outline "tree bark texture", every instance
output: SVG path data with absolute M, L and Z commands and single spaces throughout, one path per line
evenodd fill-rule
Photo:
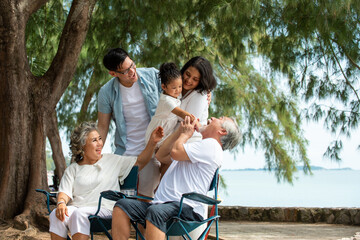
M 62 144 L 58 128 L 58 125 L 56 111 L 55 109 L 52 114 L 47 118 L 46 125 L 46 133 L 47 137 L 49 140 L 52 150 L 52 155 L 55 166 L 55 170 L 54 172 L 60 181 L 63 175 L 63 174 L 66 167 L 66 163 L 65 158 L 63 154 L 62 148 Z
M 50 67 L 44 76 L 36 77 L 32 75 L 27 59 L 25 43 L 25 30 L 27 22 L 31 14 L 36 11 L 48 1 L 44 0 L 35 1 L 31 0 L 0 0 L 0 129 L 0 186 L 0 218 L 7 219 L 16 217 L 15 219 L 26 227 L 32 223 L 43 200 L 39 193 L 34 192 L 38 188 L 47 189 L 47 180 L 45 154 L 45 139 L 46 135 L 45 128 L 46 119 L 51 117 L 56 105 L 72 78 L 75 71 L 79 54 L 87 32 L 95 0 L 74 0 L 61 36 L 58 51 Z
M 87 89 L 86 93 L 82 102 L 82 104 L 78 117 L 77 123 L 79 124 L 84 121 L 85 121 L 90 118 L 89 117 L 88 111 L 89 105 L 94 94 L 98 92 L 102 86 L 98 84 L 97 85 L 98 77 L 97 79 L 98 74 L 96 73 L 99 71 L 96 67 L 90 79 Z

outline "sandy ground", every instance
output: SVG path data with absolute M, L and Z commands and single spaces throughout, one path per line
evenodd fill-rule
M 31 227 L 25 230 L 16 229 L 13 223 L 11 222 L 5 222 L 1 221 L 0 224 L 0 240 L 6 240 L 10 239 L 15 240 L 20 240 L 24 239 L 29 240 L 37 239 L 42 240 L 49 239 L 49 233 L 38 231 L 40 230 Z
M 332 224 L 313 224 L 291 223 L 258 222 L 244 222 L 220 221 L 220 239 L 263 240 L 322 240 L 360 240 L 360 226 L 351 226 Z M 16 229 L 12 223 L 8 223 L 0 222 L 0 240 L 49 240 L 50 236 L 48 232 L 44 232 L 32 227 L 25 230 Z M 104 235 L 95 235 L 94 240 L 105 240 L 108 238 Z M 211 235 L 215 234 L 214 228 L 212 228 Z
M 48 231 L 42 229 L 41 231 L 40 229 L 33 227 L 29 227 L 28 229 L 24 230 L 18 229 L 14 226 L 14 222 L 10 221 L 5 222 L 1 220 L 0 221 L 0 240 L 50 240 L 50 235 Z M 94 240 L 108 240 L 108 239 L 105 234 L 94 234 Z M 133 230 L 132 235 L 135 236 L 135 232 Z M 129 239 L 135 239 L 135 237 L 133 237 Z
M 24 230 L 19 229 L 15 228 L 13 222 L 9 221 L 10 222 L 4 222 L 0 221 L 0 240 L 50 240 L 50 235 L 48 231 L 42 231 L 34 227 L 29 227 L 28 229 Z M 93 237 L 96 240 L 104 240 L 109 239 L 104 235 L 97 235 Z
M 314 223 L 304 223 L 272 222 L 248 222 L 244 221 L 240 222 L 230 221 L 220 221 L 219 226 L 220 237 L 223 239 L 259 240 L 302 240 L 360 240 L 360 226 L 352 226 L 336 224 Z M 212 228 L 210 232 L 214 234 L 214 228 Z
M 11 226 L 3 227 L 3 225 L 0 229 L 0 240 L 50 240 L 50 235 L 48 232 L 44 232 L 40 231 L 39 230 L 34 228 L 30 228 L 26 230 L 22 230 L 16 229 Z M 104 240 L 109 239 L 104 235 L 95 235 L 94 238 L 96 240 Z

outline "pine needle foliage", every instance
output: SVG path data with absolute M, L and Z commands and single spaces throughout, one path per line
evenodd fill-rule
M 301 165 L 306 173 L 310 173 L 310 163 L 306 151 L 307 143 L 302 130 L 302 121 L 322 121 L 336 137 L 324 155 L 329 158 L 340 162 L 340 152 L 342 148 L 341 135 L 350 136 L 352 132 L 358 128 L 359 117 L 359 90 L 360 34 L 359 30 L 360 18 L 360 1 L 354 0 L 335 1 L 331 0 L 191 0 L 126 0 L 122 1 L 110 0 L 99 0 L 93 14 L 90 28 L 78 64 L 76 75 L 58 105 L 57 109 L 60 126 L 65 130 L 70 130 L 79 122 L 86 120 L 96 120 L 97 112 L 96 100 L 98 89 L 111 78 L 102 64 L 102 57 L 109 48 L 122 47 L 129 52 L 138 67 L 159 67 L 162 62 L 172 61 L 181 66 L 193 56 L 202 55 L 212 62 L 220 86 L 213 93 L 213 100 L 210 107 L 210 116 L 232 115 L 236 117 L 244 133 L 242 147 L 249 144 L 265 151 L 266 169 L 274 172 L 279 181 L 292 181 L 296 166 Z M 38 12 L 28 30 L 28 48 L 31 53 L 30 61 L 34 72 L 42 73 L 54 53 L 58 39 L 56 28 L 64 22 L 68 2 L 50 1 L 45 8 Z M 307 104 L 305 108 L 300 104 L 301 100 Z

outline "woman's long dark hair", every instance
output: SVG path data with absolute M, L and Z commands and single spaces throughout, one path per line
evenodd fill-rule
M 182 76 L 183 76 L 185 72 L 189 67 L 193 67 L 197 69 L 199 71 L 200 75 L 200 81 L 198 85 L 194 90 L 204 94 L 208 92 L 208 91 L 212 91 L 217 85 L 216 79 L 215 78 L 213 74 L 213 69 L 209 61 L 205 58 L 200 56 L 197 56 L 192 58 L 182 67 L 181 72 Z

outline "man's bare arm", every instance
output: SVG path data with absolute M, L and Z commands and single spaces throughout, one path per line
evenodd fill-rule
M 105 144 L 106 139 L 109 129 L 109 127 L 111 119 L 111 112 L 110 114 L 106 114 L 104 113 L 98 112 L 98 127 L 99 133 L 102 139 L 104 144 Z
M 179 136 L 180 132 L 179 127 L 178 129 L 174 131 L 171 135 L 167 137 L 158 150 L 155 156 L 157 160 L 161 162 L 163 164 L 170 165 L 171 163 L 171 161 L 170 152 L 172 148 L 174 143 L 177 139 Z
M 189 157 L 185 150 L 184 145 L 187 141 L 193 134 L 195 130 L 195 127 L 198 123 L 198 121 L 196 120 L 192 122 L 191 121 L 190 117 L 186 116 L 184 121 L 180 123 L 182 124 L 179 128 L 180 134 L 176 141 L 175 141 L 171 150 L 170 155 L 174 160 L 181 161 L 187 161 L 191 159 Z

